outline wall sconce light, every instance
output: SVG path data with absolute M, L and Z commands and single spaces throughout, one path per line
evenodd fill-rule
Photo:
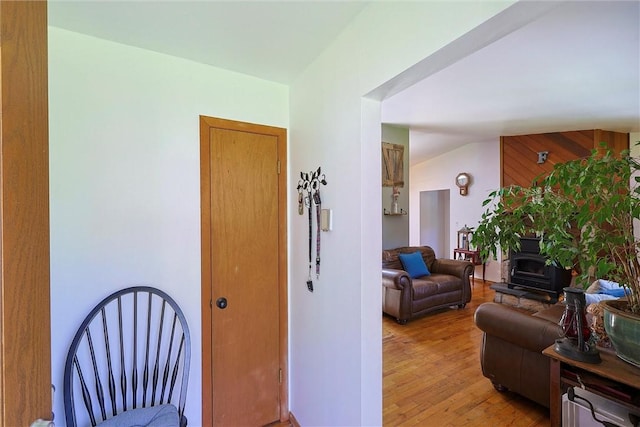
M 545 163 L 548 157 L 549 153 L 548 151 L 540 151 L 542 152 L 537 152 L 538 156 L 537 164 L 541 164 Z

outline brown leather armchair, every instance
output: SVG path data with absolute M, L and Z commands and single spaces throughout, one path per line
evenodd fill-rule
M 405 324 L 408 320 L 435 310 L 452 306 L 464 307 L 471 300 L 471 291 L 469 278 L 475 268 L 469 261 L 442 259 L 436 259 L 433 249 L 428 246 L 414 246 L 386 250 L 382 251 L 382 275 L 383 295 L 382 300 L 383 312 L 396 318 L 398 323 Z M 404 269 L 397 254 L 404 253 L 412 253 L 416 251 L 420 252 L 431 275 L 412 279 Z
M 544 349 L 555 342 L 560 333 L 558 323 L 562 315 L 563 307 L 560 303 L 533 314 L 524 312 L 502 304 L 488 302 L 480 305 L 475 313 L 475 323 L 483 332 L 480 356 L 483 375 L 489 379 L 498 391 L 510 390 L 549 408 L 549 369 L 550 365 L 549 358 L 541 354 Z

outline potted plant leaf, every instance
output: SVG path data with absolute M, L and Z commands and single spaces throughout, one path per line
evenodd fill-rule
M 519 250 L 520 237 L 535 236 L 540 239 L 540 253 L 548 258 L 548 262 L 577 271 L 576 282 L 585 288 L 596 278 L 618 282 L 625 290 L 626 298 L 605 303 L 605 328 L 617 353 L 623 359 L 640 367 L 640 270 L 638 255 L 640 240 L 634 233 L 634 221 L 640 219 L 640 165 L 626 150 L 617 156 L 603 144 L 600 150 L 593 150 L 590 156 L 556 165 L 548 175 L 537 178 L 530 187 L 510 186 L 491 192 L 483 204 L 486 209 L 472 238 L 473 244 L 480 248 L 483 259 L 496 258 L 498 251 Z M 623 321 L 631 318 L 631 326 Z

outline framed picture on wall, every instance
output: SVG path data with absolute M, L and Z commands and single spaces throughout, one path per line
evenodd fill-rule
M 402 145 L 382 142 L 382 187 L 404 187 L 403 157 L 404 153 L 404 146 Z

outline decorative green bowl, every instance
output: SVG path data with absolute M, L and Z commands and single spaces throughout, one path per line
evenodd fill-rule
M 621 300 L 602 301 L 604 308 L 604 324 L 605 330 L 611 341 L 618 357 L 623 360 L 640 368 L 640 317 L 624 310 L 627 301 Z

